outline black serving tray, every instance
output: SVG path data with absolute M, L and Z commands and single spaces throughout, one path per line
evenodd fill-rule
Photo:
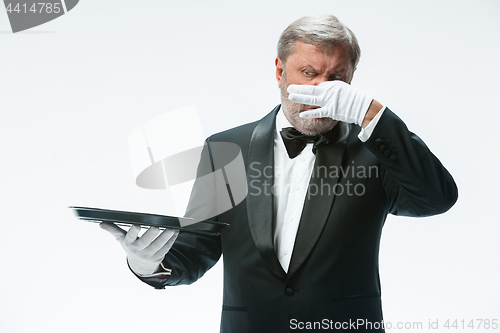
M 230 225 L 229 224 L 210 220 L 203 220 L 183 217 L 182 220 L 188 222 L 186 226 L 181 226 L 178 217 L 145 213 L 113 210 L 85 207 L 70 206 L 77 218 L 81 220 L 92 222 L 108 222 L 123 226 L 138 225 L 142 227 L 148 227 L 155 226 L 163 229 L 168 228 L 173 229 L 177 229 L 181 232 L 186 232 L 200 235 L 211 236 L 219 236 L 222 229 Z

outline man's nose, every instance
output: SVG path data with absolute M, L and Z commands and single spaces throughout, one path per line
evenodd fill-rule
M 329 81 L 331 80 L 328 76 L 324 75 L 326 76 L 321 75 L 323 76 L 318 76 L 312 80 L 310 84 L 313 85 L 318 85 L 323 82 Z
M 316 86 L 321 83 L 328 81 L 342 80 L 342 77 L 339 75 L 319 75 L 313 79 L 309 84 L 315 86 Z

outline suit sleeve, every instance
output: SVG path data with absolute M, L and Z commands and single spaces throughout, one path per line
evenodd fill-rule
M 436 157 L 432 153 L 418 136 L 408 131 L 403 121 L 387 108 L 365 145 L 377 158 L 381 167 L 381 176 L 389 202 L 389 213 L 396 215 L 421 217 L 444 213 L 453 206 L 458 197 L 458 189 L 451 175 Z
M 158 289 L 164 289 L 167 285 L 171 286 L 175 285 L 190 284 L 196 281 L 218 261 L 222 253 L 220 240 L 220 236 L 205 236 L 181 232 L 172 247 L 163 260 L 164 267 L 172 269 L 171 276 L 141 277 L 134 273 L 140 280 Z M 185 216 L 204 220 L 208 219 L 217 220 L 217 194 L 220 190 L 215 179 L 214 169 L 214 165 L 210 148 L 210 142 L 208 139 L 203 149 L 198 166 L 197 175 L 189 201 Z

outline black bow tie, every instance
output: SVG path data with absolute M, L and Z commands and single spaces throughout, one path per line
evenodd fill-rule
M 326 145 L 334 141 L 334 133 L 333 129 L 325 133 L 320 135 L 310 136 L 304 134 L 300 132 L 296 129 L 292 127 L 286 127 L 288 128 L 283 128 L 280 132 L 282 138 L 289 156 L 292 159 L 299 155 L 308 143 L 314 143 L 312 153 L 316 154 L 317 149 L 322 146 Z

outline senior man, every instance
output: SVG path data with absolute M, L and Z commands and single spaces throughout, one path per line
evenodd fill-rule
M 261 120 L 214 135 L 207 140 L 207 150 L 216 142 L 236 143 L 241 149 L 248 176 L 248 195 L 242 203 L 218 216 L 218 220 L 231 224 L 217 237 L 178 233 L 167 229 L 155 239 L 159 231 L 153 228 L 138 238 L 138 227 L 133 227 L 127 232 L 110 223 L 100 225 L 118 239 L 126 251 L 130 268 L 143 281 L 157 288 L 194 283 L 224 255 L 224 294 L 220 332 L 286 332 L 297 329 L 325 330 L 325 329 L 384 332 L 378 266 L 378 254 L 381 231 L 388 213 L 406 216 L 429 216 L 447 211 L 457 200 L 457 189 L 452 177 L 426 146 L 391 110 L 350 85 L 360 57 L 360 49 L 353 33 L 333 15 L 306 16 L 292 23 L 280 36 L 276 61 L 276 76 L 281 93 L 282 103 Z

